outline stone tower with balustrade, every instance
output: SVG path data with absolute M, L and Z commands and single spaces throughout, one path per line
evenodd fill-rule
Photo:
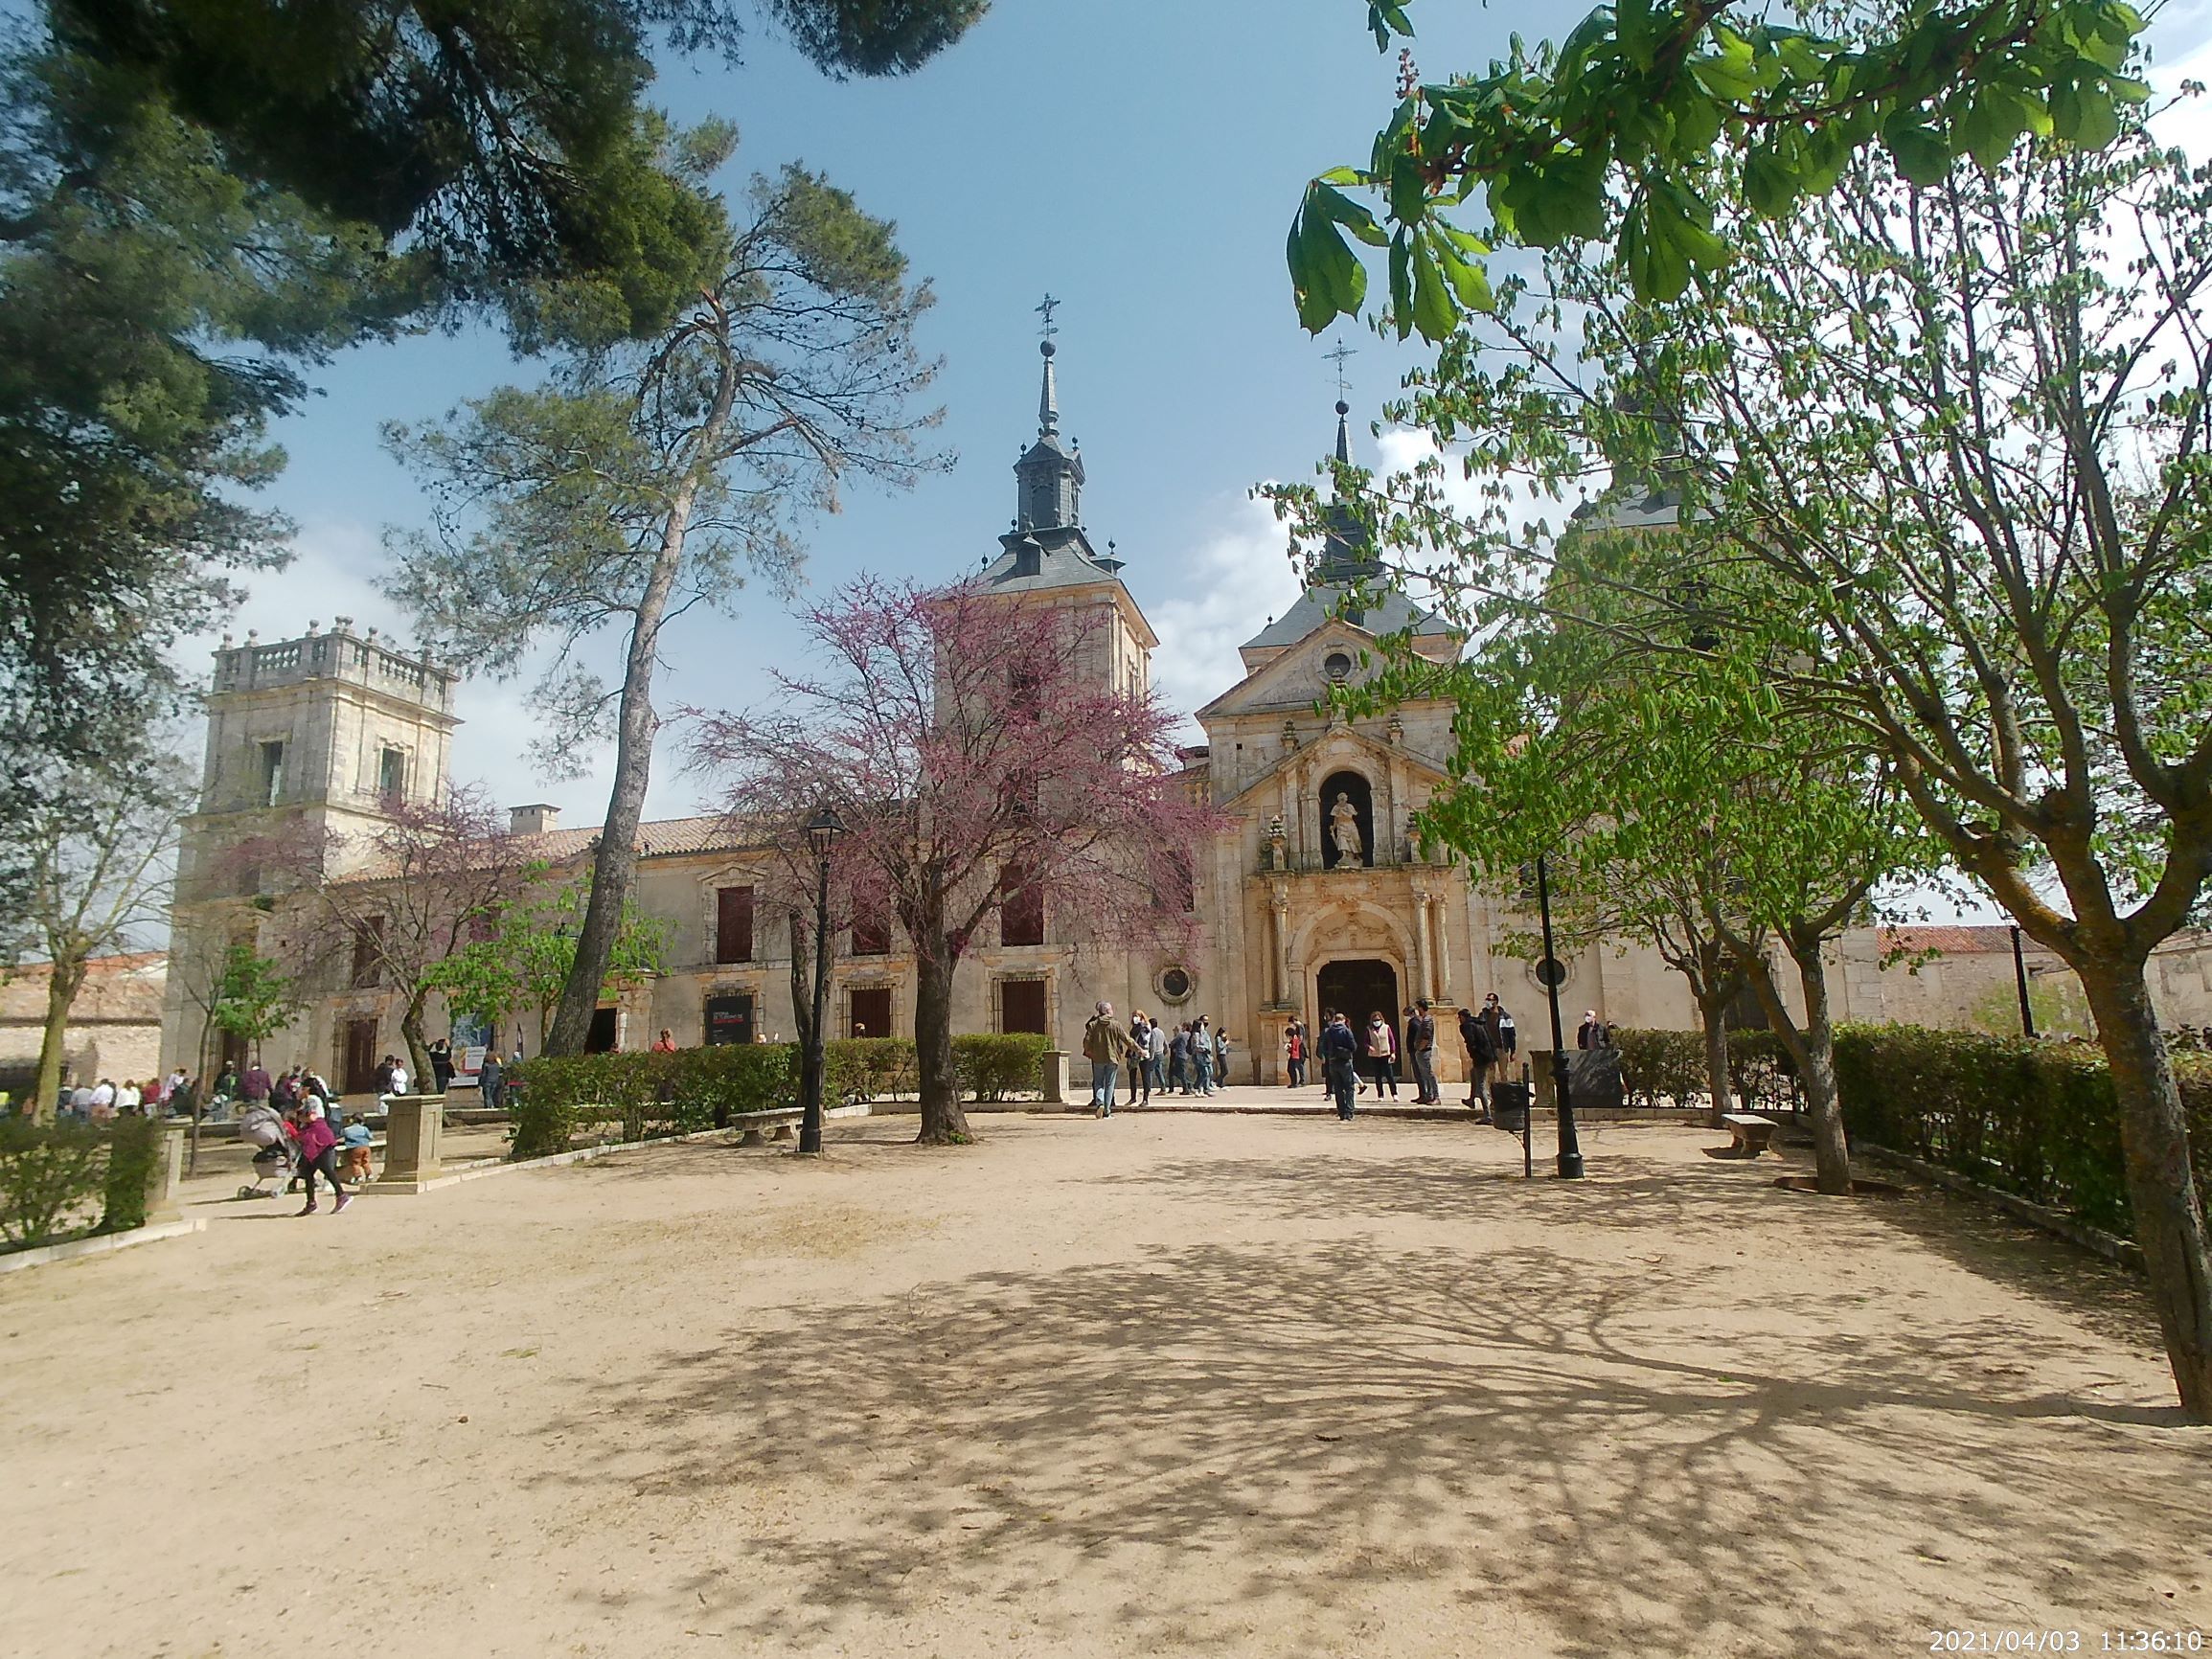
M 326 878 L 342 875 L 368 856 L 378 829 L 406 804 L 435 800 L 445 786 L 454 729 L 453 693 L 459 673 L 339 617 L 327 632 L 311 623 L 301 638 L 264 645 L 250 632 L 241 646 L 227 636 L 214 655 L 202 778 L 196 809 L 183 819 L 171 916 L 171 972 L 164 1015 L 163 1063 L 198 1069 L 218 1057 L 202 1047 L 207 981 L 230 943 L 258 940 L 270 910 L 262 873 L 242 850 L 260 839 L 325 832 Z

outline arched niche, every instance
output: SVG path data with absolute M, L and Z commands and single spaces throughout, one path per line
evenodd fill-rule
M 1356 813 L 1364 856 L 1360 863 L 1372 866 L 1377 860 L 1372 787 L 1365 775 L 1346 768 L 1330 774 L 1322 784 L 1319 798 L 1320 840 L 1324 868 L 1338 868 L 1340 858 L 1334 835 L 1334 813 L 1339 794 L 1345 795 Z

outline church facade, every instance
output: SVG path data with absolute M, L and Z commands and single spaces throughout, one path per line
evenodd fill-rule
M 956 977 L 955 1030 L 1047 1034 L 1083 1076 L 1080 1033 L 1096 999 L 1176 1024 L 1204 1014 L 1231 1039 L 1233 1082 L 1281 1082 L 1286 1025 L 1337 1008 L 1358 1022 L 1427 998 L 1439 1018 L 1439 1073 L 1448 1088 L 1466 1077 L 1455 1011 L 1495 990 L 1518 1020 L 1523 1055 L 1550 1046 L 1533 965 L 1506 949 L 1535 920 L 1412 836 L 1411 819 L 1444 781 L 1452 739 L 1449 703 L 1410 703 L 1369 719 L 1322 713 L 1330 689 L 1368 673 L 1380 638 L 1402 631 L 1431 660 L 1452 661 L 1465 642 L 1387 587 L 1347 521 L 1338 521 L 1295 604 L 1243 644 L 1243 677 L 1196 713 L 1206 740 L 1184 751 L 1188 781 L 1216 803 L 1226 827 L 1196 858 L 1197 943 L 1186 952 L 1080 953 L 1054 939 L 1050 904 L 975 943 Z M 362 878 L 349 863 L 391 812 L 440 796 L 452 774 L 454 671 L 338 621 L 277 644 L 225 642 L 216 655 L 199 807 L 186 822 L 174 899 L 163 1065 L 214 1066 L 205 1008 L 213 968 L 232 943 L 271 952 L 283 920 L 259 875 L 225 853 L 283 826 L 331 832 L 330 882 Z M 667 969 L 606 1000 L 594 1026 L 594 1046 L 642 1049 L 665 1028 L 681 1045 L 790 1037 L 790 939 L 765 905 L 767 852 L 719 818 L 653 821 L 641 828 L 637 904 L 665 927 Z M 1011 601 L 1079 611 L 1093 648 L 1086 669 L 1129 689 L 1148 687 L 1157 637 L 1125 581 L 1111 543 L 1101 553 L 1082 521 L 1083 458 L 1060 438 L 1054 352 L 1045 342 L 1038 437 L 1016 464 L 1017 515 L 979 580 Z M 348 1094 L 372 1089 L 377 1057 L 403 1051 L 397 996 L 361 975 L 316 997 L 291 1028 L 262 1045 L 267 1064 L 311 1064 Z M 1569 1031 L 1587 1008 L 1615 1024 L 1685 1028 L 1696 1022 L 1689 995 L 1651 950 L 1605 943 L 1573 954 L 1561 995 Z M 833 1034 L 912 1035 L 915 966 L 895 928 L 836 940 L 830 1005 Z M 1907 1017 L 1874 946 L 1839 950 L 1834 993 L 1842 1018 Z M 513 807 L 520 855 L 582 871 L 597 830 L 561 828 L 550 806 Z M 536 1053 L 536 1030 L 508 1028 L 495 1040 Z M 1349 442 L 1338 403 L 1338 454 Z

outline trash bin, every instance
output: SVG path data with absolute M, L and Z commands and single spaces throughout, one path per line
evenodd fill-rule
M 1490 1115 L 1493 1125 L 1504 1131 L 1518 1136 L 1526 1130 L 1530 1106 L 1530 1085 L 1525 1082 L 1497 1082 L 1491 1086 Z

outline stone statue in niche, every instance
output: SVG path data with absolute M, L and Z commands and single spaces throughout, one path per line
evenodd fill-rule
M 1366 863 L 1366 853 L 1357 820 L 1357 810 L 1351 803 L 1347 792 L 1339 791 L 1331 811 L 1331 836 L 1340 863 L 1362 866 Z

